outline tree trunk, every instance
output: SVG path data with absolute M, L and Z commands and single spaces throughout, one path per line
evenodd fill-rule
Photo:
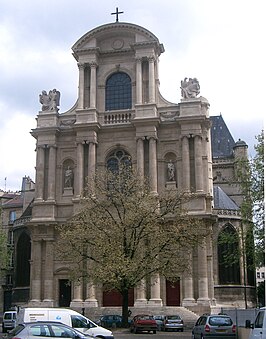
M 128 302 L 128 289 L 125 289 L 122 293 L 122 326 L 124 327 L 128 327 L 128 319 L 129 315 Z

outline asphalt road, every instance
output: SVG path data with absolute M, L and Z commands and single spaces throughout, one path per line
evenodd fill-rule
M 164 339 L 162 338 L 171 339 L 183 338 L 186 339 L 191 339 L 191 330 L 189 330 L 182 332 L 175 332 L 177 331 L 167 332 L 157 331 L 157 333 L 155 334 L 145 332 L 143 333 L 136 334 L 130 333 L 129 329 L 116 329 L 118 330 L 113 330 L 114 338 L 117 339 Z M 0 339 L 4 338 L 2 332 L 1 333 L 2 328 L 1 326 L 0 331 Z
M 169 339 L 178 338 L 191 339 L 191 330 L 189 330 L 182 332 L 178 332 L 174 331 L 168 332 L 157 331 L 157 333 L 156 334 L 148 333 L 147 332 L 135 334 L 129 332 L 131 331 L 127 330 L 126 330 L 122 329 L 124 330 L 113 330 L 114 338 L 117 339 L 121 338 L 126 339 L 162 339 L 164 338 Z

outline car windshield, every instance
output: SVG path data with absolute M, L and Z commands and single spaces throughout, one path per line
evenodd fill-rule
M 140 315 L 139 319 L 146 320 L 153 320 L 154 319 L 153 316 L 145 315 L 141 316 Z
M 5 313 L 4 315 L 4 319 L 7 320 L 8 319 L 12 319 L 12 313 Z
M 180 316 L 176 315 L 172 315 L 174 316 L 168 316 L 168 320 L 180 320 Z
M 230 317 L 210 317 L 209 322 L 210 325 L 215 326 L 230 326 L 232 325 L 232 321 Z

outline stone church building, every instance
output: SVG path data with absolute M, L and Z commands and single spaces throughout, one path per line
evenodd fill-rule
M 218 239 L 221 232 L 239 232 L 241 224 L 240 210 L 241 196 L 229 185 L 229 179 L 233 177 L 235 160 L 239 157 L 247 156 L 247 145 L 241 141 L 235 143 L 221 116 L 209 117 L 209 101 L 199 94 L 199 83 L 194 77 L 181 81 L 182 97 L 180 103 L 171 103 L 160 95 L 158 66 L 160 56 L 164 51 L 163 45 L 154 34 L 143 27 L 130 23 L 116 22 L 97 27 L 83 35 L 72 47 L 73 55 L 77 62 L 79 75 L 78 100 L 68 112 L 59 113 L 60 93 L 57 89 L 40 93 L 41 110 L 37 114 L 37 126 L 31 132 L 36 141 L 36 176 L 34 200 L 31 204 L 31 219 L 24 223 L 20 221 L 14 229 L 15 255 L 15 270 L 20 273 L 29 272 L 21 287 L 13 281 L 13 304 L 36 306 L 69 306 L 73 308 L 105 307 L 121 305 L 121 297 L 114 291 L 106 292 L 99 286 L 77 284 L 69 281 L 69 267 L 57 258 L 53 248 L 57 238 L 55 226 L 64 222 L 78 210 L 80 200 L 86 181 L 93 177 L 97 169 L 105 168 L 109 164 L 118 164 L 129 156 L 140 176 L 149 176 L 151 191 L 159 194 L 168 189 L 179 190 L 196 193 L 189 206 L 189 213 L 205 219 L 207 223 L 212 225 L 212 235 L 204 240 L 204 245 L 191 250 L 191 270 L 183 274 L 178 282 L 172 284 L 162 276 L 151 282 L 149 291 L 138 287 L 131 291 L 129 298 L 130 307 L 183 306 L 193 309 L 200 306 L 211 307 L 219 304 L 243 306 L 245 301 L 250 305 L 254 305 L 255 299 L 254 279 L 241 258 L 229 271 L 220 261 Z M 16 266 L 16 260 L 21 254 L 22 247 L 30 247 L 30 253 L 22 264 Z M 30 270 L 22 269 L 29 264 Z

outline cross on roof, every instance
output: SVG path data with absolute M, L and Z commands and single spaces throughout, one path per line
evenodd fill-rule
M 120 11 L 119 13 L 118 8 L 117 6 L 116 8 L 116 12 L 111 13 L 111 15 L 116 15 L 116 22 L 120 21 L 118 19 L 118 15 L 123 13 L 125 12 Z

